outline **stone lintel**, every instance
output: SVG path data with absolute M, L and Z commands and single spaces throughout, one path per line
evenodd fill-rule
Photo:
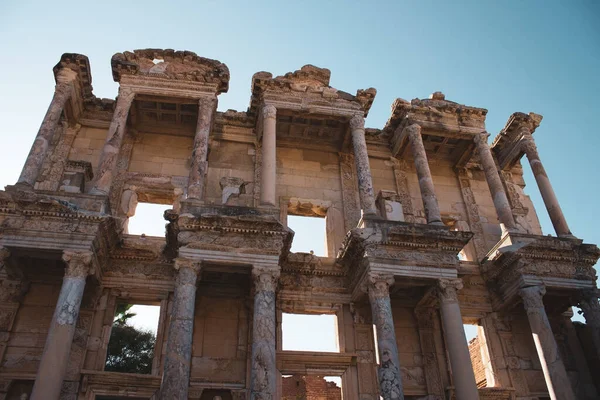
M 213 98 L 218 95 L 218 89 L 217 85 L 198 82 L 153 80 L 144 76 L 140 77 L 136 76 L 125 76 L 120 83 L 120 87 L 130 89 L 137 95 L 169 97 L 176 97 L 197 100 L 201 98 Z
M 298 374 L 315 374 L 325 376 L 335 375 L 340 376 L 351 366 L 356 365 L 357 359 L 357 354 L 353 353 L 332 353 L 301 351 L 277 351 L 277 367 L 281 374 L 289 375 Z

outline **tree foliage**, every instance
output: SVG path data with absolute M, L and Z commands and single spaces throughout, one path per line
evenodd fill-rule
M 156 338 L 153 332 L 141 330 L 127 324 L 128 319 L 136 315 L 128 311 L 134 305 L 128 304 L 118 304 L 116 310 L 112 328 L 110 340 L 108 345 L 107 358 L 105 368 L 106 371 L 133 373 L 150 374 L 152 366 Z

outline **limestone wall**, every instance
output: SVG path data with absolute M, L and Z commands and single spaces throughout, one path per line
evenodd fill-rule
M 68 160 L 79 161 L 86 161 L 91 163 L 95 175 L 103 147 L 106 140 L 107 133 L 107 129 L 82 126 L 74 140 L 68 156 Z
M 157 174 L 168 176 L 176 176 L 187 177 L 189 174 L 189 160 L 191 153 L 193 142 L 193 138 L 189 137 L 139 132 L 131 154 L 128 170 L 130 172 Z

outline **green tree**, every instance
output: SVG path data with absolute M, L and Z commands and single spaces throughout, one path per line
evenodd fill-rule
M 128 319 L 136 315 L 129 311 L 133 305 L 129 304 L 118 304 L 116 310 L 109 343 L 108 345 L 107 358 L 105 366 L 106 371 L 133 373 L 150 374 L 152 366 L 156 338 L 153 332 L 141 330 L 127 324 Z

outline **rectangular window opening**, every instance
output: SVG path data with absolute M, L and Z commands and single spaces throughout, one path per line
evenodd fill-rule
M 160 204 L 139 202 L 135 209 L 135 214 L 129 218 L 127 233 L 133 235 L 141 235 L 157 237 L 165 237 L 165 228 L 166 222 L 164 218 L 164 211 L 174 208 L 172 204 Z
M 151 374 L 154 360 L 154 352 L 160 312 L 160 306 L 154 305 L 133 304 L 124 302 L 119 302 L 116 307 L 107 352 L 107 357 L 105 365 L 105 371 L 128 373 Z
M 295 233 L 291 249 L 292 252 L 297 252 L 310 253 L 320 257 L 326 257 L 326 233 L 325 218 L 319 217 L 313 217 L 293 215 L 288 215 L 288 227 L 292 229 Z
M 282 316 L 282 350 L 303 351 L 332 352 L 339 352 L 339 344 L 337 328 L 337 316 L 326 314 L 317 315 L 301 314 L 290 314 L 284 313 Z
M 491 366 L 491 362 L 484 330 L 482 326 L 474 324 L 464 324 L 465 335 L 467 339 L 473 372 L 475 377 L 478 388 L 494 386 L 494 376 Z
M 296 374 L 294 375 L 282 375 L 282 400 L 313 399 L 342 399 L 342 385 L 340 376 L 328 376 Z

